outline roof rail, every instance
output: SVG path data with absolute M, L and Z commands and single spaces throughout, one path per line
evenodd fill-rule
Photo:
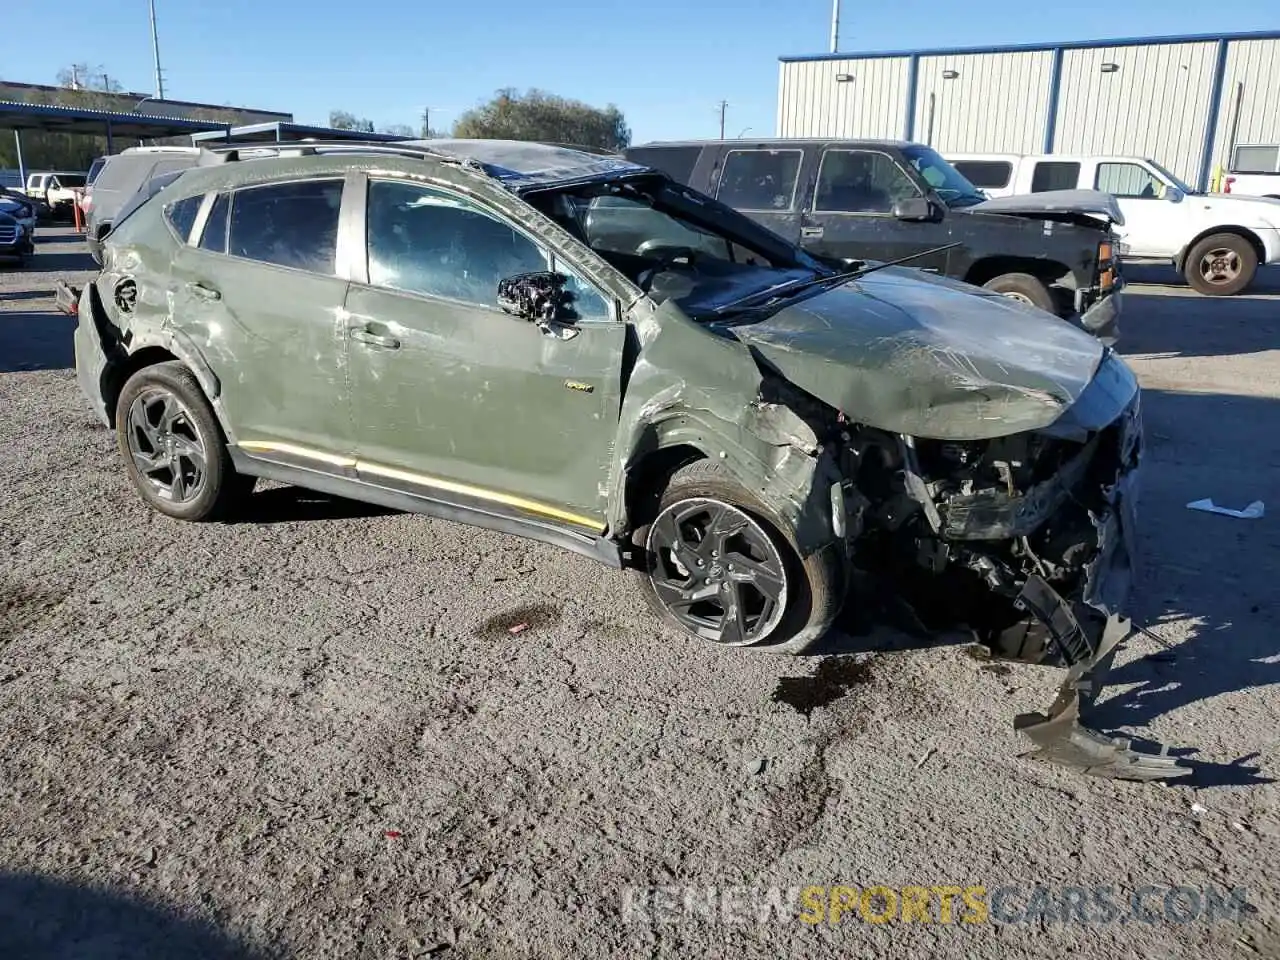
M 208 142 L 201 144 L 201 149 L 213 155 L 209 161 L 213 163 L 242 161 L 263 154 L 276 156 L 287 155 L 311 156 L 344 154 L 401 156 L 422 159 L 429 158 L 447 161 L 460 162 L 457 158 L 425 147 L 393 143 L 350 141 L 325 141 L 307 140 L 257 143 L 234 143 L 219 145 Z

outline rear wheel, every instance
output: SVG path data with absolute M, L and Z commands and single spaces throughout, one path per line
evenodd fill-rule
M 127 472 L 142 497 L 155 510 L 175 518 L 193 521 L 218 519 L 227 515 L 252 489 L 255 479 L 235 473 L 220 427 L 192 372 L 178 362 L 167 362 L 144 368 L 132 375 L 123 387 L 116 409 L 116 430 L 119 450 L 125 460 Z
M 1052 295 L 1043 281 L 1033 275 L 1015 272 L 998 276 L 985 283 L 984 287 L 1009 298 L 1041 309 L 1055 314 L 1055 303 Z
M 1258 266 L 1257 252 L 1249 241 L 1237 234 L 1217 234 L 1205 238 L 1191 248 L 1184 264 L 1184 275 L 1190 286 L 1201 294 L 1224 296 L 1237 294 L 1247 288 L 1253 280 Z
M 642 592 L 651 607 L 669 626 L 724 646 L 760 646 L 776 652 L 801 653 L 823 636 L 838 613 L 843 597 L 843 563 L 829 550 L 802 559 L 769 518 L 768 509 L 715 462 L 703 460 L 682 468 L 670 479 L 646 534 Z

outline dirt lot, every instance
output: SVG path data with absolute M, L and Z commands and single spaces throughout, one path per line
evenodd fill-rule
M 1142 505 L 1145 563 L 1135 612 L 1177 655 L 1144 635 L 1127 646 L 1101 708 L 1106 724 L 1189 752 L 1196 773 L 1173 786 L 1112 783 L 1022 759 L 1011 717 L 1047 706 L 1061 675 L 1049 669 L 981 664 L 958 642 L 926 646 L 888 631 L 835 638 L 832 646 L 861 657 L 792 659 L 720 650 L 664 632 L 646 613 L 626 577 L 546 546 L 282 488 L 259 489 L 250 518 L 232 525 L 181 525 L 146 510 L 128 485 L 108 431 L 94 424 L 73 381 L 70 320 L 53 311 L 54 277 L 85 277 L 82 245 L 50 231 L 28 270 L 0 272 L 0 957 L 27 958 L 681 956 L 970 956 L 1280 956 L 1280 788 L 1280 586 L 1280 277 L 1269 278 L 1270 295 L 1211 301 L 1178 286 L 1133 285 L 1128 292 L 1125 351 L 1143 381 L 1149 455 Z M 1240 922 L 1146 922 L 866 923 L 854 912 L 837 924 L 660 913 L 635 887 L 771 887 L 853 885 L 1113 886 L 1122 899 L 1143 887 L 1246 888 L 1254 909 Z M 1272 514 L 1252 522 L 1193 512 L 1184 505 L 1203 496 L 1236 507 L 1263 498 Z

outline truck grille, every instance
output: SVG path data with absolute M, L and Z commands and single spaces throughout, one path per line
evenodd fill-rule
M 15 243 L 17 239 L 17 227 L 11 224 L 0 224 L 0 245 L 10 245 Z

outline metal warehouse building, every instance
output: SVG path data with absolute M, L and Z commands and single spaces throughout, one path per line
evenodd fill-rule
M 1217 165 L 1227 165 L 1237 145 L 1280 145 L 1280 32 L 1121 39 L 1047 44 L 781 57 L 777 135 L 785 137 L 867 137 L 918 140 L 944 152 L 1065 153 L 1149 156 L 1204 189 Z

